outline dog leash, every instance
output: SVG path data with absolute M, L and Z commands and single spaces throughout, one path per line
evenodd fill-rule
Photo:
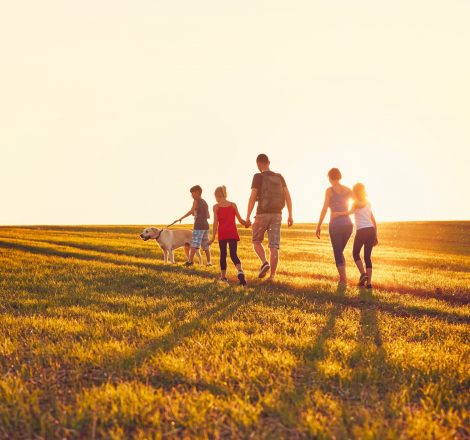
M 182 222 L 179 220 L 175 220 L 174 222 L 168 225 L 167 225 L 165 229 L 168 229 L 169 228 L 178 222 Z
M 175 220 L 174 222 L 168 225 L 164 228 L 161 229 L 157 237 L 156 238 L 157 241 L 160 237 L 163 231 L 164 230 L 169 228 L 178 222 L 180 220 Z

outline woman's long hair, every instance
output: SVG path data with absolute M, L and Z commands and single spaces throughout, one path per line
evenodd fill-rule
M 355 196 L 360 203 L 367 203 L 368 201 L 367 195 L 364 184 L 360 183 L 356 183 L 353 187 L 352 190 Z

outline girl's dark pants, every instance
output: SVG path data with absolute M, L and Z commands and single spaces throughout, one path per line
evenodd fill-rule
M 229 245 L 230 255 L 232 262 L 236 265 L 241 264 L 240 260 L 237 255 L 237 247 L 238 241 L 234 239 L 228 240 L 219 240 L 220 256 L 220 266 L 221 270 L 227 270 L 227 244 Z
M 330 239 L 332 244 L 336 266 L 339 267 L 345 265 L 345 261 L 344 257 L 343 252 L 352 233 L 353 228 L 352 224 L 348 225 L 330 225 L 329 229 Z
M 353 255 L 354 261 L 360 261 L 360 251 L 364 245 L 364 259 L 366 268 L 372 268 L 371 254 L 376 238 L 376 229 L 373 227 L 366 227 L 368 228 L 363 228 L 356 231 L 353 247 Z

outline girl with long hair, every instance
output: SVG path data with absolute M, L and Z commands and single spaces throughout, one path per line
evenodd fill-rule
M 227 267 L 227 245 L 229 248 L 230 256 L 232 261 L 236 267 L 238 271 L 237 277 L 240 285 L 244 286 L 247 284 L 240 260 L 237 254 L 237 246 L 240 239 L 237 229 L 235 219 L 238 219 L 239 223 L 246 227 L 246 222 L 241 218 L 236 204 L 227 200 L 227 191 L 225 186 L 220 186 L 216 188 L 214 195 L 217 201 L 213 208 L 214 214 L 214 219 L 212 237 L 209 243 L 210 245 L 215 241 L 216 233 L 218 238 L 220 251 L 220 257 L 221 281 L 228 282 L 226 275 Z
M 353 257 L 356 265 L 360 273 L 359 286 L 364 286 L 368 288 L 372 288 L 372 263 L 371 256 L 373 248 L 378 243 L 377 236 L 377 226 L 376 221 L 371 209 L 371 205 L 368 200 L 366 190 L 364 184 L 360 183 L 356 183 L 352 188 L 353 204 L 351 210 L 343 212 L 336 212 L 331 215 L 334 217 L 353 214 L 355 218 L 356 232 L 353 247 Z M 364 255 L 365 269 L 360 255 L 362 248 L 364 248 Z

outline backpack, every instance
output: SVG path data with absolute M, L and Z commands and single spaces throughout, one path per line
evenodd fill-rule
M 285 199 L 285 194 L 280 174 L 268 175 L 266 173 L 262 173 L 261 188 L 258 197 L 258 207 L 261 212 L 272 213 L 280 212 L 284 208 L 286 200 Z

